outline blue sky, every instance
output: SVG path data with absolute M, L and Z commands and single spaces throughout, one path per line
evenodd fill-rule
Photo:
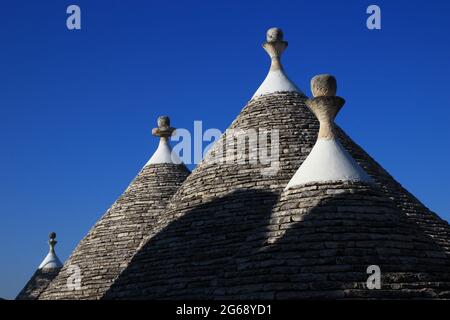
M 267 28 L 274 26 L 283 27 L 289 47 L 283 57 L 287 74 L 309 95 L 309 80 L 317 73 L 333 73 L 338 81 L 338 93 L 348 101 L 336 121 L 399 181 L 428 206 L 450 221 L 449 183 L 450 99 L 448 92 L 450 65 L 449 19 L 450 1 L 324 1 L 196 1 L 83 1 L 1 1 L 0 8 L 0 227 L 0 297 L 13 298 L 27 281 L 46 254 L 48 232 L 57 231 L 57 253 L 65 260 L 81 238 L 121 193 L 155 150 L 158 140 L 150 135 L 158 115 L 170 114 L 173 126 L 192 129 L 194 120 L 203 120 L 203 128 L 226 129 L 263 80 L 270 62 L 261 47 Z M 82 13 L 82 30 L 70 32 L 66 27 L 66 7 L 71 4 L 80 5 Z M 371 4 L 380 5 L 382 13 L 382 30 L 371 31 L 366 28 L 366 8 Z

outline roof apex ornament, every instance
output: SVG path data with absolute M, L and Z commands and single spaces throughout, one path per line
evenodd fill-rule
M 316 116 L 320 123 L 320 127 L 318 137 L 318 139 L 332 139 L 336 138 L 335 126 L 334 121 L 339 111 L 345 103 L 344 99 L 336 95 L 337 87 L 337 83 L 334 76 L 327 74 L 321 74 L 312 78 L 311 83 L 311 88 L 314 98 L 306 100 L 306 104 Z
M 51 269 L 60 268 L 63 266 L 61 262 L 57 256 L 55 252 L 55 245 L 57 244 L 56 237 L 56 233 L 52 231 L 49 235 L 49 242 L 48 240 L 49 247 L 49 251 L 47 255 L 43 261 L 41 263 L 38 268 L 39 269 Z
M 273 27 L 267 30 L 266 37 L 266 42 L 262 45 L 265 50 L 268 54 L 272 60 L 270 70 L 272 71 L 279 70 L 283 70 L 280 59 L 282 54 L 288 46 L 288 42 L 283 40 L 284 35 L 282 29 L 275 27 Z
M 317 141 L 309 154 L 286 186 L 286 189 L 296 186 L 314 182 L 337 181 L 360 181 L 371 183 L 372 179 L 368 175 L 342 145 L 339 141 L 334 120 L 337 114 L 346 101 L 343 98 L 336 96 L 337 86 L 336 80 L 334 76 L 327 74 L 321 74 L 312 78 L 311 83 L 311 88 L 314 98 L 306 100 L 306 104 L 316 116 L 320 123 L 320 127 Z
M 155 137 L 156 136 L 167 139 L 172 136 L 176 128 L 170 127 L 170 118 L 167 116 L 159 116 L 157 122 L 158 127 L 152 129 L 152 133 Z
M 48 241 L 50 249 L 50 252 L 54 253 L 55 252 L 54 248 L 57 243 L 56 238 L 56 234 L 55 232 L 51 232 L 49 235 L 49 241 Z
M 177 154 L 173 153 L 169 142 L 169 138 L 173 135 L 176 129 L 170 126 L 170 118 L 167 116 L 159 116 L 157 122 L 158 127 L 152 129 L 152 134 L 155 136 L 160 137 L 160 141 L 157 149 L 149 160 L 144 167 L 150 164 L 158 164 L 165 163 L 180 164 L 182 163 Z
M 252 98 L 278 92 L 293 92 L 302 93 L 293 82 L 286 75 L 280 60 L 282 54 L 288 46 L 288 42 L 283 40 L 283 32 L 280 28 L 272 27 L 266 33 L 266 42 L 264 42 L 262 46 L 271 58 L 271 63 L 269 71 L 266 77 L 255 93 Z

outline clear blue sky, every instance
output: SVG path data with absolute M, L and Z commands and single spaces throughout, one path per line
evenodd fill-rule
M 47 252 L 47 236 L 50 231 L 57 231 L 59 241 L 57 252 L 61 259 L 66 259 L 80 239 L 121 193 L 154 151 L 158 141 L 150 135 L 157 115 L 170 114 L 174 126 L 192 129 L 194 120 L 203 120 L 203 127 L 226 129 L 263 80 L 268 69 L 269 59 L 261 48 L 267 27 L 278 26 L 283 27 L 289 47 L 283 58 L 285 67 L 291 79 L 309 95 L 309 79 L 317 73 L 332 73 L 338 78 L 339 94 L 348 101 L 338 118 L 338 123 L 397 179 L 428 206 L 446 219 L 450 219 L 449 185 L 450 97 L 449 91 L 450 53 L 450 1 L 326 1 L 322 0 L 292 1 L 122 1 L 32 1 L 1 1 L 0 8 L 0 202 L 0 297 L 13 298 L 32 274 Z M 70 4 L 80 5 L 82 12 L 82 31 L 69 31 L 66 27 L 66 7 Z M 371 4 L 380 5 L 382 12 L 382 31 L 369 31 L 366 27 L 366 7 Z

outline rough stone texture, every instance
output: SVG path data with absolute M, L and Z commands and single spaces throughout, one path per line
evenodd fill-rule
M 321 96 L 311 99 L 307 99 L 306 104 L 309 108 L 316 116 L 320 123 L 320 127 L 318 135 L 318 138 L 330 139 L 334 139 L 336 136 L 336 127 L 334 123 L 335 118 L 345 102 L 343 98 L 335 96 Z
M 317 75 L 312 78 L 311 81 L 311 90 L 314 97 L 329 96 L 335 96 L 337 91 L 337 82 L 334 76 L 327 74 L 320 74 L 322 75 Z
M 66 262 L 59 274 L 43 293 L 38 298 L 43 299 L 99 299 L 106 291 L 127 265 L 140 244 L 143 238 L 150 230 L 166 205 L 168 200 L 175 192 L 190 173 L 184 165 L 170 164 L 152 164 L 144 167 L 122 195 L 95 225 L 80 243 Z M 81 271 L 81 290 L 70 290 L 67 286 L 67 280 L 72 274 L 68 273 L 69 266 L 78 266 Z
M 171 200 L 166 210 L 144 241 L 143 245 L 126 268 L 104 296 L 109 299 L 150 299 L 275 298 L 281 299 L 314 297 L 315 293 L 322 298 L 365 297 L 369 294 L 357 285 L 363 277 L 355 270 L 353 291 L 346 293 L 353 288 L 330 286 L 329 280 L 340 278 L 337 269 L 350 265 L 366 265 L 377 260 L 393 272 L 392 279 L 403 276 L 399 269 L 391 269 L 386 261 L 376 259 L 374 247 L 391 248 L 364 226 L 368 238 L 360 241 L 373 241 L 369 247 L 346 246 L 349 255 L 342 255 L 332 245 L 338 245 L 336 241 L 332 243 L 330 248 L 323 248 L 330 239 L 339 236 L 339 230 L 332 225 L 317 226 L 329 229 L 326 237 L 311 231 L 309 245 L 319 246 L 323 256 L 303 256 L 302 243 L 282 237 L 276 248 L 288 252 L 292 247 L 291 257 L 272 259 L 272 239 L 282 236 L 297 218 L 294 203 L 285 202 L 287 206 L 274 210 L 272 218 L 271 212 L 274 206 L 282 204 L 276 202 L 287 183 L 309 153 L 317 138 L 318 121 L 304 104 L 306 97 L 297 93 L 279 93 L 259 97 L 250 101 L 230 128 L 249 129 L 278 129 L 280 136 L 280 169 L 276 175 L 270 176 L 261 175 L 262 164 L 238 164 L 202 162 L 186 180 Z M 399 290 L 390 290 L 385 297 L 403 297 L 413 290 L 416 297 L 418 291 L 430 292 L 429 297 L 445 297 L 445 290 L 435 290 L 434 286 L 440 284 L 446 288 L 446 274 L 440 278 L 425 267 L 421 273 L 423 263 L 432 261 L 447 266 L 443 253 L 449 253 L 449 225 L 431 212 L 403 188 L 380 166 L 338 128 L 338 135 L 342 143 L 359 164 L 372 176 L 380 188 L 383 200 L 373 200 L 377 218 L 384 217 L 390 219 L 401 214 L 412 224 L 416 224 L 423 238 L 408 240 L 414 243 L 414 251 L 409 256 L 405 251 L 404 261 L 414 262 L 419 268 L 414 270 L 415 281 L 390 280 Z M 364 213 L 371 216 L 358 201 L 363 201 L 367 190 L 367 199 L 378 196 L 371 190 L 362 189 L 362 193 L 350 213 L 354 217 Z M 308 272 L 308 266 L 301 264 L 309 259 L 313 266 L 325 265 L 326 279 L 315 269 Z M 325 206 L 325 214 L 333 215 L 336 206 Z M 212 154 L 217 151 L 220 144 L 225 142 L 223 137 L 213 148 Z M 253 265 L 252 256 L 261 259 L 261 265 Z M 384 209 L 386 197 L 393 201 L 388 209 Z M 336 223 L 346 224 L 345 216 L 339 216 Z M 421 255 L 431 255 L 428 260 L 420 260 Z M 392 228 L 388 222 L 382 222 L 386 229 Z M 345 286 L 351 280 L 345 274 Z M 306 278 L 307 288 L 303 284 L 302 277 Z M 426 242 L 423 237 L 428 237 L 433 242 Z M 410 276 L 406 267 L 404 277 Z M 342 256 L 342 263 L 335 265 Z M 401 239 L 394 243 L 400 246 Z M 311 209 L 319 203 L 313 202 Z M 300 295 L 305 289 L 308 294 Z M 380 298 L 383 291 L 377 291 Z M 270 274 L 270 284 L 266 281 Z M 353 218 L 348 221 L 350 227 Z
M 270 42 L 283 41 L 284 36 L 283 32 L 280 28 L 274 27 L 268 30 L 266 34 L 266 38 L 267 42 Z
M 15 300 L 33 300 L 37 299 L 42 292 L 46 289 L 49 284 L 58 274 L 61 268 L 54 268 L 52 269 L 38 269 L 17 296 Z
M 261 292 L 270 292 L 275 299 L 334 298 L 450 298 L 450 260 L 443 250 L 412 221 L 396 207 L 393 201 L 386 197 L 379 188 L 359 182 L 324 182 L 295 187 L 284 192 L 272 211 L 269 223 L 260 231 L 266 236 L 258 242 L 251 243 L 236 256 L 237 266 L 243 270 L 251 270 L 252 275 L 244 276 L 237 269 L 230 269 L 221 284 L 225 287 L 225 296 L 237 294 L 237 298 L 246 298 L 254 296 Z M 366 271 L 369 265 L 378 265 L 381 270 L 381 290 L 368 290 L 366 282 L 369 275 Z M 264 276 L 264 281 L 255 286 L 254 276 Z M 241 292 L 239 288 L 252 285 L 251 289 Z
M 312 298 L 395 298 L 409 297 L 448 298 L 448 255 L 450 251 L 449 224 L 431 212 L 409 193 L 366 153 L 338 128 L 337 133 L 342 144 L 377 183 L 379 190 L 363 185 L 340 185 L 310 186 L 312 190 L 298 189 L 282 194 L 284 188 L 309 153 L 316 140 L 319 127 L 317 120 L 305 105 L 306 97 L 298 93 L 275 93 L 251 100 L 231 126 L 236 129 L 278 129 L 280 138 L 280 170 L 273 176 L 262 175 L 263 163 L 248 164 L 202 162 L 180 187 L 162 213 L 167 197 L 162 201 L 155 216 L 150 209 L 145 219 L 140 216 L 148 211 L 141 208 L 140 198 L 125 193 L 80 244 L 61 272 L 40 298 L 51 299 L 79 298 L 92 299 L 160 299 L 263 298 L 267 299 Z M 382 290 L 370 291 L 362 287 L 368 264 L 381 264 L 383 275 Z M 82 266 L 82 291 L 67 291 L 65 270 L 70 263 Z M 223 138 L 212 149 L 211 154 L 219 153 L 221 143 L 230 143 Z M 150 198 L 152 193 L 136 192 Z M 302 209 L 296 207 L 301 200 Z
M 389 197 L 403 213 L 407 215 L 409 219 L 419 225 L 422 231 L 435 240 L 436 244 L 440 246 L 449 256 L 450 254 L 450 227 L 447 221 L 443 220 L 435 213 L 430 210 L 425 206 L 415 197 L 409 192 L 360 147 L 356 144 L 347 136 L 343 130 L 338 128 L 340 140 L 344 146 L 361 166 L 374 180 L 383 191 L 387 197 Z

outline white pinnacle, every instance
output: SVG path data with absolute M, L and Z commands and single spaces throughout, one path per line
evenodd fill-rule
M 52 232 L 51 234 L 50 232 L 50 238 L 48 242 L 49 244 L 49 252 L 45 258 L 41 263 L 38 268 L 38 269 L 43 270 L 59 268 L 61 268 L 63 265 L 59 259 L 56 255 L 54 248 L 57 242 L 55 239 L 56 237 L 56 233 Z
M 165 116 L 160 116 L 158 119 L 158 128 L 154 128 L 152 131 L 153 135 L 160 137 L 160 141 L 157 149 L 145 166 L 152 164 L 157 164 L 168 163 L 179 164 L 182 162 L 177 155 L 173 153 L 170 145 L 169 140 L 175 130 L 174 128 L 170 127 L 170 121 L 169 117 Z
M 291 81 L 285 73 L 281 64 L 281 56 L 288 44 L 286 41 L 283 41 L 283 34 L 281 29 L 277 28 L 272 28 L 267 31 L 267 40 L 263 45 L 263 47 L 269 55 L 271 59 L 271 67 L 265 79 L 255 93 L 252 98 L 277 92 L 300 92 L 296 85 Z
M 307 105 L 317 117 L 320 123 L 320 128 L 317 141 L 306 159 L 288 183 L 286 189 L 298 185 L 316 182 L 335 181 L 354 181 L 371 182 L 372 180 L 341 144 L 336 137 L 334 119 L 340 109 L 344 104 L 345 100 L 339 97 L 335 96 L 337 87 L 335 77 L 328 75 L 320 75 L 313 78 L 311 82 L 314 98 L 306 101 Z

